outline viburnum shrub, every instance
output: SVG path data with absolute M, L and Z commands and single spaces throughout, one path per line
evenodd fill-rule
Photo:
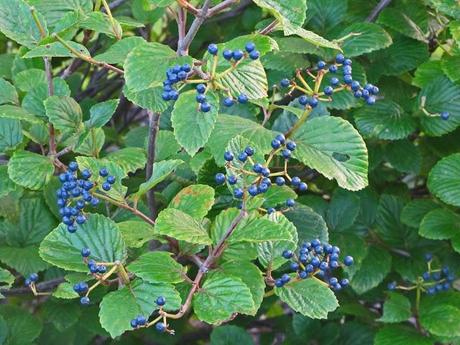
M 460 213 L 460 7 L 456 1 L 444 0 L 212 0 L 0 0 L 0 345 L 51 344 L 334 344 L 419 345 L 460 343 Z

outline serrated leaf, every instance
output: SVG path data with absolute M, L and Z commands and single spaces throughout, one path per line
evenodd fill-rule
M 115 99 L 103 102 L 99 102 L 90 108 L 90 119 L 84 123 L 89 127 L 98 127 L 98 128 L 102 127 L 110 120 L 116 109 L 120 100 L 117 99 Z
M 24 55 L 23 58 L 48 57 L 75 57 L 74 53 L 73 53 L 60 42 L 55 42 L 35 47 Z M 75 50 L 84 55 L 89 57 L 90 54 L 86 47 L 82 45 L 72 41 L 67 41 L 66 43 Z
M 28 3 L 36 8 L 39 12 L 43 14 L 47 21 L 48 25 L 53 26 L 57 25 L 64 16 L 68 14 L 72 14 L 76 12 L 84 14 L 93 11 L 93 4 L 91 0 L 55 0 L 51 1 L 43 0 L 28 0 Z
M 362 261 L 360 267 L 350 275 L 350 284 L 354 291 L 359 294 L 362 294 L 379 285 L 390 271 L 391 267 L 391 255 L 386 251 L 377 247 L 370 247 L 365 257 Z M 377 270 L 374 268 L 376 267 L 380 268 Z
M 54 126 L 57 129 L 64 131 L 69 131 L 76 132 L 80 127 L 82 123 L 82 111 L 79 104 L 71 97 L 67 96 L 52 96 L 48 97 L 44 103 L 46 111 L 46 114 L 49 120 Z
M 290 232 L 281 224 L 276 223 L 271 221 L 267 218 L 256 218 L 248 221 L 244 226 L 237 228 L 229 239 L 229 243 L 242 242 L 251 242 L 258 243 L 268 241 L 284 241 L 292 239 Z
M 17 92 L 14 86 L 3 78 L 0 78 L 0 104 L 5 104 L 9 103 L 14 104 L 18 104 L 19 101 Z
M 155 238 L 155 234 L 153 226 L 143 221 L 129 220 L 117 224 L 124 241 L 127 247 L 132 248 L 140 248 L 146 242 Z
M 110 161 L 114 162 L 123 169 L 126 176 L 129 173 L 133 173 L 140 169 L 144 168 L 146 161 L 146 156 L 145 151 L 141 148 L 130 147 L 126 147 L 113 152 L 108 154 L 104 159 Z
M 341 37 L 350 36 L 341 43 L 341 47 L 345 55 L 351 57 L 358 56 L 388 47 L 392 44 L 392 38 L 387 32 L 378 25 L 373 23 L 355 23 L 343 30 L 340 34 Z
M 447 209 L 440 208 L 431 211 L 426 214 L 423 218 L 420 224 L 419 233 L 423 237 L 436 240 L 449 239 L 460 233 L 460 216 L 453 212 Z
M 30 10 L 30 6 L 23 0 L 0 0 L 0 30 L 4 35 L 20 44 L 29 48 L 33 48 L 42 39 L 40 31 L 34 19 Z M 38 12 L 36 12 L 38 20 L 44 29 L 46 35 L 48 35 L 47 25 L 42 15 Z
M 337 300 L 334 294 L 329 287 L 315 278 L 311 278 L 293 282 L 286 285 L 281 288 L 275 288 L 275 294 L 279 296 L 282 301 L 286 303 L 295 311 L 314 319 L 327 319 L 328 313 L 334 311 L 339 305 Z
M 0 152 L 5 152 L 14 148 L 21 143 L 23 139 L 22 128 L 20 121 L 16 120 L 8 119 L 0 119 Z
M 385 147 L 385 156 L 388 162 L 397 170 L 403 173 L 411 173 L 418 174 L 421 167 L 421 163 L 422 159 L 420 149 L 412 142 L 408 140 L 399 140 L 397 141 L 393 141 Z M 410 160 L 406 159 L 411 156 Z
M 252 338 L 243 328 L 232 325 L 225 325 L 223 326 L 214 328 L 211 334 L 210 339 L 210 345 L 254 345 Z
M 87 268 L 82 260 L 80 252 L 82 248 L 89 248 L 91 252 L 91 258 L 99 262 L 113 262 L 117 260 L 123 262 L 126 257 L 126 248 L 121 235 L 116 224 L 111 220 L 103 215 L 95 214 L 90 214 L 87 221 L 83 225 L 79 225 L 77 232 L 72 234 L 67 231 L 67 227 L 62 223 L 47 236 L 42 242 L 40 246 L 40 256 L 46 261 L 58 267 L 68 270 L 80 272 L 87 272 Z
M 306 18 L 306 13 L 307 7 L 306 0 L 293 0 L 288 3 L 286 2 L 274 0 L 255 0 L 254 2 L 259 6 L 269 11 L 276 19 L 282 23 L 291 23 L 295 26 L 300 27 L 302 26 Z
M 459 65 L 460 67 L 460 56 L 444 56 L 442 60 L 442 68 L 444 72 L 449 78 L 452 82 L 458 82 L 460 79 L 460 72 L 458 68 Z
M 411 304 L 408 298 L 398 293 L 389 293 L 389 298 L 385 302 L 383 306 L 383 313 L 382 317 L 377 320 L 379 321 L 389 323 L 394 323 L 401 322 L 405 321 L 409 319 L 411 315 Z
M 311 31 L 306 30 L 301 27 L 295 26 L 289 23 L 285 22 L 283 26 L 285 35 L 290 36 L 295 35 L 300 37 L 309 43 L 310 43 L 316 47 L 320 47 L 329 48 L 337 50 L 341 50 L 340 46 L 336 43 L 328 40 L 322 37 Z
M 165 310 L 170 311 L 179 309 L 181 302 L 179 294 L 172 285 L 164 283 L 152 283 L 144 282 L 139 279 L 135 279 L 130 285 L 118 290 L 105 295 L 100 305 L 99 317 L 102 327 L 108 331 L 113 338 L 122 334 L 127 330 L 131 329 L 130 321 L 140 315 L 148 318 L 152 312 L 158 308 L 155 302 L 157 297 L 162 296 L 166 299 Z
M 448 78 L 442 76 L 433 80 L 423 88 L 419 95 L 417 102 L 418 104 L 422 104 L 422 98 L 425 98 L 425 108 L 429 113 L 436 114 L 445 111 L 449 112 L 450 115 L 448 120 L 443 120 L 438 116 L 436 117 L 421 115 L 421 124 L 424 131 L 427 135 L 434 136 L 439 136 L 451 132 L 460 125 L 460 86 L 451 82 Z
M 412 38 L 427 43 L 427 38 L 425 33 L 428 25 L 428 15 L 424 6 L 419 6 L 416 2 L 409 8 L 404 8 L 403 5 L 398 8 L 385 8 L 380 14 L 378 18 L 378 23 L 386 26 L 402 34 Z M 404 9 L 408 10 L 403 12 Z
M 29 189 L 36 190 L 40 189 L 48 183 L 54 172 L 54 167 L 52 162 L 49 157 L 26 151 L 17 151 L 11 158 L 8 165 L 8 174 L 11 180 L 12 180 L 17 184 Z
M 120 23 L 114 18 L 110 19 L 106 13 L 98 12 L 90 12 L 85 16 L 80 23 L 80 27 L 89 30 L 95 31 L 99 33 L 103 33 L 113 37 L 121 38 L 122 34 L 122 29 Z
M 419 200 L 414 200 L 405 205 L 401 213 L 401 222 L 408 226 L 415 227 L 413 228 L 418 228 L 424 216 L 429 212 L 440 207 L 440 206 L 430 199 L 417 199 Z
M 439 336 L 450 337 L 460 337 L 460 308 L 454 305 L 441 303 L 435 303 L 435 301 L 432 297 L 431 300 L 421 304 L 420 309 L 420 324 L 432 334 Z
M 340 187 L 351 190 L 359 190 L 367 186 L 368 182 L 367 174 L 368 162 L 367 150 L 364 141 L 358 133 L 350 123 L 340 118 L 334 117 L 318 117 L 311 120 L 302 125 L 298 131 L 294 133 L 293 138 L 297 144 L 297 149 L 293 153 L 295 158 L 299 159 L 301 162 L 318 171 L 329 179 L 336 179 Z
M 15 278 L 8 270 L 1 268 L 0 269 L 0 281 L 1 289 L 8 288 L 14 283 L 15 279 Z
M 460 206 L 460 154 L 457 153 L 444 158 L 437 163 L 432 169 L 429 175 L 428 182 L 428 187 L 431 192 L 443 201 L 448 204 L 456 206 Z
M 225 275 L 221 273 L 215 273 L 207 278 L 204 282 L 200 290 L 193 296 L 193 306 L 195 313 L 200 320 L 212 324 L 219 324 L 228 319 L 235 313 L 252 314 L 255 307 L 253 299 L 250 290 L 247 285 L 243 283 L 241 279 L 234 277 Z
M 217 94 L 211 91 L 206 93 L 207 101 L 211 106 L 211 110 L 206 113 L 202 112 L 199 108 L 196 101 L 196 91 L 189 91 L 181 94 L 175 104 L 171 115 L 171 119 L 175 137 L 178 143 L 192 156 L 196 154 L 200 148 L 206 144 L 214 128 L 216 122 L 219 109 L 219 99 Z
M 142 255 L 130 264 L 127 268 L 131 272 L 145 281 L 155 283 L 155 282 L 176 283 L 183 281 L 186 270 L 183 266 L 178 263 L 171 257 L 172 253 L 156 251 L 158 252 L 149 252 Z
M 340 24 L 344 19 L 347 13 L 348 4 L 346 0 L 309 0 L 307 6 L 308 4 L 308 9 L 306 13 L 307 17 L 306 21 L 308 24 L 308 26 L 313 28 L 315 32 L 324 33 L 328 32 L 332 29 Z
M 17 106 L 11 105 L 1 105 L 0 108 L 0 118 L 4 119 L 19 120 L 31 123 L 42 123 L 42 121 L 22 108 Z
M 321 215 L 315 212 L 311 208 L 304 205 L 298 203 L 292 208 L 286 212 L 284 214 L 288 220 L 292 222 L 295 226 L 298 233 L 299 243 L 308 242 L 314 239 L 319 239 L 323 242 L 327 243 L 329 241 L 328 230 L 326 223 Z
M 378 331 L 375 337 L 374 345 L 408 345 L 406 344 L 415 345 L 433 345 L 433 340 L 427 337 L 422 336 L 417 332 L 411 328 L 404 327 L 398 326 L 386 326 Z
M 191 243 L 198 244 L 210 244 L 211 240 L 208 235 L 206 230 L 200 222 L 189 215 L 188 214 L 176 209 L 169 208 L 160 212 L 156 221 L 155 230 L 158 235 L 163 235 L 168 236 Z
M 134 198 L 138 199 L 148 191 L 164 180 L 179 166 L 184 162 L 181 160 L 167 160 L 165 161 L 155 162 L 153 166 L 153 170 L 152 175 L 147 181 L 143 183 L 139 186 L 139 190 L 134 194 Z
M 38 247 L 34 245 L 25 247 L 5 246 L 0 246 L 0 261 L 17 271 L 22 275 L 27 276 L 34 272 L 39 272 L 49 267 L 49 265 L 40 258 L 38 251 Z
M 400 218 L 402 210 L 405 204 L 404 200 L 400 197 L 392 195 L 384 194 L 380 197 L 379 205 L 377 209 L 376 222 L 376 231 L 381 239 L 396 246 L 400 246 L 404 243 L 410 243 L 410 236 L 413 235 L 413 230 L 402 223 Z
M 412 117 L 403 110 L 398 104 L 391 101 L 380 101 L 372 106 L 366 106 L 356 111 L 354 115 L 355 121 L 359 131 L 366 137 L 374 137 L 386 140 L 396 140 L 405 138 L 416 129 L 416 124 Z
M 414 77 L 412 80 L 412 85 L 422 88 L 427 86 L 433 80 L 439 77 L 442 72 L 441 61 L 439 60 L 429 60 L 419 65 L 415 72 Z
M 147 43 L 142 37 L 134 36 L 132 37 L 128 37 L 118 41 L 111 45 L 108 50 L 101 54 L 94 56 L 95 60 L 105 62 L 111 64 L 123 64 L 127 56 L 132 50 L 140 45 Z
M 337 231 L 344 230 L 350 227 L 355 221 L 360 211 L 360 200 L 358 196 L 341 189 L 337 189 L 334 193 L 331 201 L 329 205 L 329 208 L 326 214 L 326 220 L 330 229 Z
M 0 316 L 2 316 L 5 321 L 8 328 L 6 339 L 6 344 L 17 345 L 28 344 L 32 344 L 36 338 L 40 335 L 43 326 L 40 320 L 29 312 L 17 306 L 9 304 L 0 305 Z
M 206 185 L 197 184 L 186 187 L 179 192 L 171 201 L 169 205 L 169 208 L 177 209 L 191 216 L 196 219 L 201 219 L 205 217 L 208 212 L 212 207 L 215 201 L 214 199 L 215 193 L 213 188 Z

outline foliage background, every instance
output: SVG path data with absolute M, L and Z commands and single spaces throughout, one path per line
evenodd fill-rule
M 460 302 L 455 281 L 454 291 L 423 297 L 419 316 L 414 314 L 415 294 L 388 293 L 386 286 L 389 281 L 412 282 L 426 270 L 423 253 L 432 252 L 437 265 L 449 265 L 458 275 L 460 244 L 460 63 L 460 6 L 456 0 L 399 0 L 393 1 L 343 0 L 241 1 L 205 21 L 191 43 L 189 54 L 200 60 L 210 42 L 220 43 L 261 30 L 271 23 L 273 13 L 263 8 L 289 3 L 288 9 L 276 13 L 286 28 L 291 23 L 320 35 L 332 42 L 353 32 L 361 32 L 339 43 L 346 55 L 354 58 L 354 78 L 378 85 L 381 91 L 378 101 L 373 107 L 363 106 L 352 97 L 342 96 L 318 108 L 316 116 L 340 117 L 352 123 L 365 140 L 369 158 L 368 183 L 343 180 L 340 185 L 356 192 L 340 188 L 335 180 L 326 179 L 325 166 L 298 166 L 297 172 L 310 185 L 310 191 L 297 199 L 299 216 L 293 221 L 299 231 L 316 231 L 354 257 L 358 265 L 348 272 L 352 288 L 338 294 L 340 307 L 325 320 L 315 320 L 293 312 L 276 297 L 266 298 L 255 317 L 240 316 L 220 327 L 213 327 L 201 322 L 193 315 L 173 322 L 177 336 L 159 335 L 152 329 L 126 333 L 114 341 L 100 325 L 97 305 L 82 309 L 76 299 L 34 298 L 27 289 L 21 288 L 23 276 L 40 271 L 40 281 L 57 283 L 67 272 L 49 264 L 39 254 L 40 243 L 58 224 L 54 196 L 57 185 L 52 164 L 40 155 L 47 152 L 49 138 L 43 101 L 48 97 L 43 53 L 33 47 L 41 40 L 33 23 L 14 20 L 29 16 L 11 5 L 17 1 L 0 0 L 0 105 L 0 252 L 2 292 L 7 298 L 0 301 L 0 344 L 205 344 L 364 344 L 460 344 Z M 73 146 L 59 158 L 66 164 L 76 156 L 98 157 L 120 164 L 130 177 L 123 181 L 131 194 L 145 181 L 148 150 L 149 113 L 137 104 L 161 112 L 154 160 L 179 159 L 187 162 L 155 188 L 155 209 L 163 209 L 182 188 L 197 183 L 215 186 L 213 179 L 226 144 L 232 135 L 241 134 L 259 146 L 265 146 L 276 131 L 285 131 L 296 121 L 295 114 L 289 111 L 276 111 L 262 129 L 263 114 L 256 105 L 234 107 L 224 122 L 219 120 L 204 147 L 197 155 L 192 146 L 185 152 L 178 143 L 187 139 L 187 135 L 177 138 L 173 132 L 170 107 L 158 100 L 156 91 L 149 88 L 149 77 L 162 62 L 152 51 L 125 59 L 141 38 L 177 49 L 179 33 L 173 14 L 166 6 L 174 1 L 143 0 L 113 1 L 112 9 L 125 37 L 133 37 L 124 47 L 117 46 L 113 28 L 105 18 L 91 14 L 93 3 L 88 0 L 27 0 L 43 15 L 49 30 L 86 47 L 94 58 L 125 69 L 125 78 L 107 69 L 76 59 L 63 47 L 56 48 L 52 62 L 56 95 L 73 97 L 83 111 L 79 116 L 86 122 L 94 104 L 104 102 L 109 118 L 91 127 L 82 142 L 72 144 L 72 138 L 59 137 L 58 150 Z M 285 36 L 281 29 L 269 33 L 280 48 L 264 55 L 262 59 L 269 86 L 294 75 L 296 68 L 312 66 L 320 57 L 330 59 L 336 51 L 318 46 L 298 36 Z M 208 217 L 212 219 L 232 202 L 226 188 L 216 188 L 216 202 Z M 148 249 L 149 229 L 142 240 L 128 250 L 133 259 Z M 449 121 L 428 117 L 419 109 L 423 98 L 429 112 L 450 111 Z M 54 124 L 59 132 L 82 125 L 65 119 Z M 323 128 L 325 141 L 337 142 L 332 128 Z M 132 219 L 125 212 L 119 212 L 111 216 L 118 222 Z M 147 203 L 142 199 L 139 207 L 148 214 Z M 101 299 L 107 291 L 100 290 L 94 300 Z M 83 19 L 75 20 L 76 12 L 82 13 Z M 50 36 L 40 44 L 54 42 Z M 173 13 L 178 6 L 171 3 Z M 201 1 L 192 1 L 199 8 Z M 330 176 L 339 179 L 334 171 Z

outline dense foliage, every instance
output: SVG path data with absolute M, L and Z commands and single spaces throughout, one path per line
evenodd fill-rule
M 457 0 L 97 0 L 0 0 L 0 345 L 53 344 L 352 344 L 401 345 L 460 344 L 460 208 L 460 6 Z

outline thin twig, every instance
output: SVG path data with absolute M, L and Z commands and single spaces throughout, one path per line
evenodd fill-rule
M 213 16 L 232 6 L 232 5 L 237 3 L 241 0 L 226 0 L 222 2 L 211 8 L 208 12 L 208 18 Z
M 45 292 L 49 291 L 53 289 L 61 283 L 65 281 L 65 279 L 63 278 L 57 278 L 47 281 L 46 281 L 36 284 L 36 287 L 37 291 L 41 292 Z M 0 293 L 5 296 L 12 296 L 17 295 L 30 294 L 32 290 L 28 287 L 22 287 L 20 288 L 16 288 L 10 289 L 0 288 Z
M 160 113 L 148 111 L 149 121 L 149 127 L 148 150 L 148 155 L 146 169 L 146 180 L 149 180 L 153 173 L 153 167 L 155 159 L 155 154 L 156 142 L 157 134 L 159 129 L 159 125 Z M 150 189 L 147 193 L 147 198 L 149 210 L 151 219 L 155 220 L 157 214 L 155 198 L 153 189 Z
M 278 24 L 279 23 L 278 20 L 274 20 L 268 25 L 264 28 L 259 31 L 259 34 L 263 35 L 267 35 L 274 31 Z
M 371 22 L 375 21 L 381 11 L 391 3 L 391 0 L 380 0 L 380 1 L 375 7 L 366 19 L 366 21 Z

